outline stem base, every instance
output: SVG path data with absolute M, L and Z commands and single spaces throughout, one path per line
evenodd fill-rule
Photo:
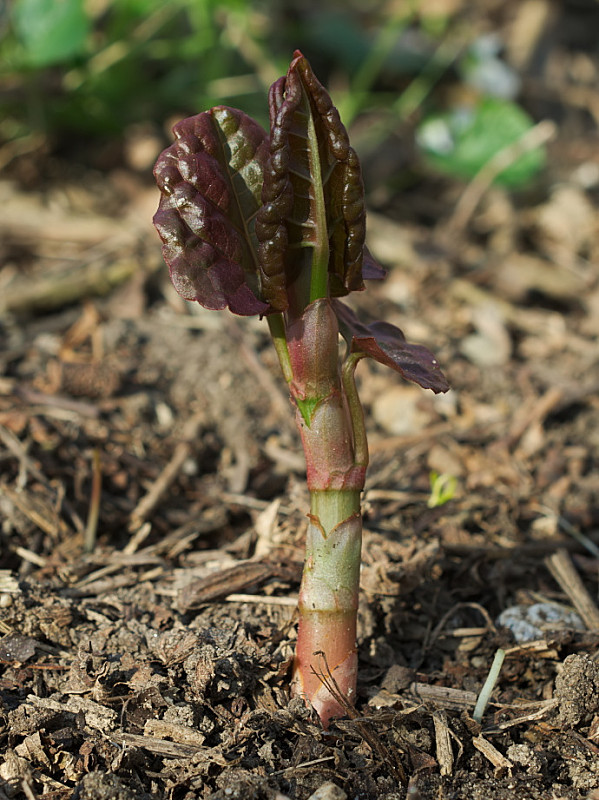
M 357 675 L 356 612 L 324 612 L 312 611 L 301 617 L 298 630 L 298 640 L 292 688 L 295 694 L 305 697 L 319 714 L 323 725 L 327 729 L 330 719 L 347 715 L 347 704 L 351 705 L 355 696 Z M 329 691 L 327 684 L 332 684 L 335 692 L 346 700 L 345 706 Z
M 306 557 L 299 598 L 299 623 L 293 683 L 294 692 L 303 696 L 317 711 L 325 728 L 333 717 L 345 716 L 356 692 L 357 666 L 356 636 L 362 527 L 360 512 L 360 491 L 312 491 L 311 496 L 311 511 L 306 540 Z M 333 685 L 333 694 L 327 685 Z

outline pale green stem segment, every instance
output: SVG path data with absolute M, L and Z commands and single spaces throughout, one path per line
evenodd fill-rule
M 309 493 L 311 502 L 310 521 L 307 534 L 305 570 L 300 595 L 300 604 L 305 589 L 309 609 L 330 612 L 347 612 L 357 608 L 361 553 L 361 525 L 347 524 L 360 516 L 360 492 L 355 490 L 334 490 L 314 491 Z
M 329 690 L 326 683 L 333 683 L 336 692 L 352 705 L 356 689 L 357 665 L 356 637 L 362 530 L 360 511 L 360 492 L 356 490 L 311 491 L 311 511 L 306 542 L 306 557 L 299 599 L 299 626 L 294 679 L 294 691 L 306 697 L 318 713 L 325 728 L 331 718 L 346 715 L 347 710 Z

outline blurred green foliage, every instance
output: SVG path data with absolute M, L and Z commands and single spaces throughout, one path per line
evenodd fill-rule
M 191 113 L 224 101 L 233 105 L 247 102 L 247 94 L 264 117 L 264 88 L 252 65 L 248 65 L 234 40 L 235 32 L 251 20 L 245 3 L 237 0 L 119 0 L 113 2 L 73 0 L 13 0 L 8 29 L 0 45 L 0 79 L 3 89 L 1 101 L 4 120 L 11 119 L 10 132 L 25 133 L 28 128 L 38 128 L 54 139 L 73 134 L 102 137 L 121 133 L 128 124 L 150 120 L 158 123 L 173 114 Z M 247 32 L 251 38 L 253 22 Z
M 442 152 L 431 146 L 431 137 L 420 136 L 425 157 L 420 166 L 469 180 L 482 164 L 533 124 L 511 97 L 493 100 L 494 75 L 502 74 L 515 83 L 504 64 L 499 50 L 482 37 L 478 48 L 476 24 L 471 24 L 465 3 L 453 15 L 433 13 L 425 0 L 371 3 L 304 0 L 282 4 L 274 0 L 250 3 L 240 0 L 13 0 L 0 24 L 4 34 L 0 43 L 0 143 L 22 138 L 35 131 L 42 133 L 55 149 L 69 149 L 72 145 L 121 135 L 132 124 L 148 122 L 160 126 L 176 117 L 193 114 L 219 103 L 240 107 L 267 125 L 266 91 L 271 82 L 284 71 L 295 47 L 304 51 L 322 81 L 329 85 L 346 125 L 370 115 L 377 123 L 367 127 L 365 145 L 371 152 L 406 124 L 425 133 L 445 124 Z M 511 187 L 528 181 L 543 165 L 543 153 L 532 152 L 502 177 Z M 470 84 L 479 99 L 466 113 L 454 99 L 448 108 L 446 88 Z M 490 86 L 480 82 L 491 74 Z M 469 125 L 462 124 L 469 113 Z
M 427 157 L 440 171 L 466 179 L 472 179 L 496 154 L 520 142 L 533 125 L 532 119 L 515 102 L 491 97 L 484 97 L 471 107 L 453 109 L 442 114 L 428 116 L 419 128 L 419 141 Z M 515 188 L 525 184 L 538 172 L 545 162 L 545 153 L 540 147 L 514 157 L 509 165 L 496 176 L 495 183 Z
M 90 29 L 90 21 L 80 0 L 18 0 L 13 7 L 13 21 L 15 32 L 23 47 L 24 64 L 33 67 L 42 67 L 65 61 L 83 52 Z

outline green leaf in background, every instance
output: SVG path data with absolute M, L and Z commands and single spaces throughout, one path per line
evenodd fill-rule
M 65 61 L 82 52 L 85 46 L 86 38 L 90 29 L 90 23 L 83 6 L 83 0 L 16 0 L 11 14 L 15 32 L 25 49 L 27 65 L 35 67 L 42 67 Z
M 444 173 L 471 180 L 487 162 L 503 149 L 516 142 L 535 124 L 525 111 L 512 101 L 485 97 L 473 108 L 452 110 L 446 113 L 429 117 L 420 125 L 417 136 L 419 145 L 431 165 Z M 514 188 L 525 185 L 544 165 L 546 156 L 544 148 L 540 147 L 522 155 L 496 177 L 495 183 Z

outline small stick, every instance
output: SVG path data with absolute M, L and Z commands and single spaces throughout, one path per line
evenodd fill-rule
M 26 386 L 17 386 L 14 390 L 13 394 L 29 405 L 47 407 L 69 412 L 69 416 L 65 417 L 67 419 L 73 419 L 73 415 L 80 416 L 92 419 L 97 419 L 100 415 L 100 407 L 93 403 L 77 400 L 59 395 L 48 395 Z M 28 413 L 33 413 L 30 408 Z
M 241 330 L 239 325 L 233 318 L 227 318 L 227 329 L 238 345 L 240 354 L 257 379 L 266 394 L 270 399 L 272 407 L 278 416 L 285 420 L 289 418 L 290 401 L 280 389 L 278 384 L 270 372 L 261 361 L 252 345 L 248 343 L 247 334 Z
M 514 765 L 490 742 L 480 735 L 473 738 L 472 742 L 475 748 L 481 752 L 494 767 L 499 771 L 507 769 L 508 771 L 512 769 Z
M 141 525 L 135 532 L 127 544 L 123 549 L 123 553 L 128 554 L 134 554 L 142 543 L 147 539 L 152 529 L 151 523 L 147 522 Z
M 51 486 L 46 477 L 37 467 L 33 461 L 28 455 L 25 448 L 19 439 L 8 429 L 0 424 L 0 440 L 5 447 L 12 453 L 19 462 L 19 467 L 21 472 L 30 474 L 47 488 Z M 24 488 L 25 484 L 21 482 L 20 488 Z
M 139 502 L 131 514 L 129 526 L 129 531 L 134 532 L 139 529 L 147 517 L 158 504 L 176 478 L 183 465 L 191 453 L 191 442 L 196 436 L 200 423 L 200 415 L 196 415 L 187 421 L 183 433 L 183 441 L 178 443 L 170 460 L 159 476 L 153 483 L 147 493 Z
M 583 620 L 588 630 L 599 630 L 599 610 L 584 585 L 566 549 L 561 548 L 545 559 L 545 563 L 553 577 L 567 595 L 573 605 Z
M 47 562 L 45 558 L 30 550 L 21 546 L 15 547 L 15 553 L 19 556 L 24 560 L 37 566 L 42 568 L 45 567 Z
M 226 602 L 251 603 L 269 605 L 297 607 L 297 596 L 269 596 L 263 595 L 241 594 L 234 593 L 228 595 L 224 598 Z
M 530 723 L 541 719 L 555 709 L 559 703 L 557 697 L 534 704 L 538 707 L 528 714 L 512 718 L 498 723 L 489 728 L 484 728 L 487 734 L 499 732 L 518 725 Z
M 567 519 L 562 516 L 558 516 L 557 519 L 558 526 L 588 550 L 595 558 L 599 558 L 599 547 L 590 539 L 575 528 Z
M 508 434 L 508 440 L 509 446 L 514 446 L 523 436 L 529 427 L 535 424 L 543 424 L 548 415 L 557 407 L 564 397 L 564 391 L 558 387 L 552 386 L 535 401 L 533 405 L 523 417 L 516 420 Z
M 91 553 L 94 549 L 96 542 L 101 496 L 101 485 L 102 477 L 100 456 L 98 448 L 94 448 L 92 458 L 92 483 L 90 501 L 87 523 L 84 533 L 84 552 Z

